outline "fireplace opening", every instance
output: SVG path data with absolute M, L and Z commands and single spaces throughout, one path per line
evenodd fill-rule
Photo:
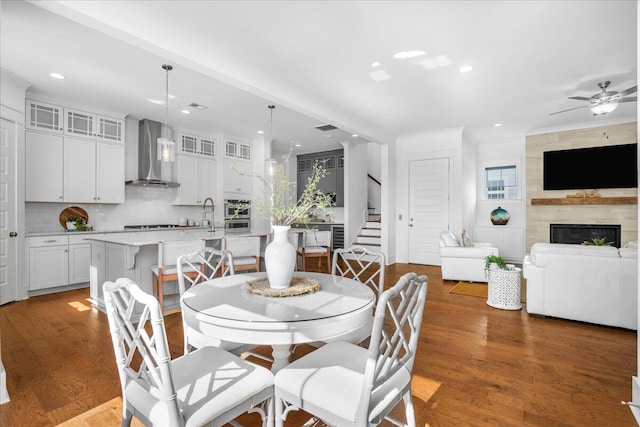
M 590 242 L 595 238 L 600 239 L 605 238 L 606 242 L 610 242 L 612 246 L 620 248 L 621 244 L 621 225 L 585 224 L 550 224 L 550 243 L 557 243 L 580 244 L 584 242 Z

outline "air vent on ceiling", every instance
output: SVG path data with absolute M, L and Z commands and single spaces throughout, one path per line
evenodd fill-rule
M 206 106 L 195 103 L 190 103 L 189 106 L 193 108 L 200 109 L 198 110 L 203 110 L 207 108 Z
M 325 132 L 327 131 L 339 129 L 337 127 L 329 124 L 324 124 L 326 125 L 320 125 L 315 127 L 315 129 Z

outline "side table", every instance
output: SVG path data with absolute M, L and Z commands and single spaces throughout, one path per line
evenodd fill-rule
M 489 270 L 488 287 L 488 293 L 487 304 L 492 307 L 500 309 L 511 310 L 518 310 L 522 308 L 521 301 L 521 268 L 515 268 L 508 270 L 501 269 L 497 270 Z

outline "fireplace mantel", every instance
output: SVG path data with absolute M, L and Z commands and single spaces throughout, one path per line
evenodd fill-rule
M 575 197 L 553 198 L 531 198 L 531 205 L 606 205 L 629 204 L 637 204 L 637 196 L 629 196 L 627 197 Z

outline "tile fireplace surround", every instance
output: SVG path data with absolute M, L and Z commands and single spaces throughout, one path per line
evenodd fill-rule
M 542 175 L 544 151 L 634 143 L 637 143 L 637 133 L 636 122 L 532 135 L 526 136 L 526 191 L 527 195 L 526 218 L 526 252 L 529 253 L 532 245 L 537 242 L 550 242 L 550 224 L 572 224 L 602 226 L 607 225 L 620 225 L 620 244 L 638 240 L 638 221 L 637 188 L 623 189 L 599 189 L 602 200 L 589 200 L 589 203 L 569 203 L 562 200 L 576 191 L 567 190 L 543 191 Z

